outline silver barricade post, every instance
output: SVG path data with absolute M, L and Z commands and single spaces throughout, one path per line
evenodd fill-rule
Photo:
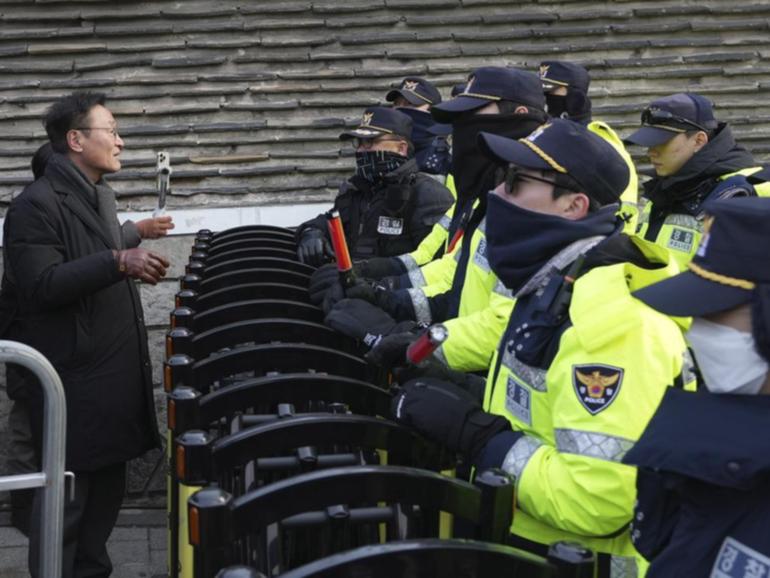
M 41 353 L 26 345 L 12 341 L 0 340 L 0 363 L 11 362 L 26 367 L 38 377 L 44 392 L 44 413 L 42 459 L 42 472 L 0 477 L 0 491 L 30 488 L 42 488 L 41 513 L 40 576 L 49 577 L 61 576 L 62 564 L 65 461 L 66 408 L 64 391 L 61 380 L 51 364 Z

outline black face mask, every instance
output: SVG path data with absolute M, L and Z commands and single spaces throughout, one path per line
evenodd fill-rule
M 553 118 L 564 118 L 585 124 L 591 121 L 591 101 L 585 93 L 577 89 L 570 88 L 567 95 L 562 95 L 546 94 L 545 96 L 548 114 Z
M 453 123 L 452 144 L 452 164 L 456 189 L 460 203 L 477 198 L 496 186 L 495 174 L 499 166 L 482 154 L 477 145 L 477 137 L 480 132 L 486 132 L 514 139 L 523 138 L 545 121 L 544 114 L 508 114 L 486 115 L 481 114 L 471 115 Z
M 567 109 L 567 95 L 562 95 L 546 94 L 545 96 L 548 114 L 554 118 L 568 118 L 569 115 Z
M 436 136 L 429 132 L 428 129 L 435 124 L 430 113 L 419 109 L 406 107 L 398 107 L 398 111 L 409 116 L 412 120 L 412 131 L 411 140 L 414 145 L 415 149 L 419 149 L 431 143 Z
M 390 151 L 373 151 L 368 150 L 355 153 L 356 165 L 356 175 L 371 183 L 380 182 L 384 176 L 396 170 L 406 162 L 406 157 Z
M 531 211 L 510 203 L 493 193 L 489 193 L 486 226 L 487 258 L 492 269 L 505 286 L 516 292 L 555 255 L 574 242 L 594 236 L 607 236 L 617 229 L 616 204 L 608 205 L 580 220 L 571 220 L 558 216 Z

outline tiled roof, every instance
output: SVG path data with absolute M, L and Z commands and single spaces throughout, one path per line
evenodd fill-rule
M 588 66 L 593 78 L 591 91 L 595 114 L 625 134 L 635 126 L 642 105 L 659 95 L 686 90 L 698 91 L 715 100 L 718 117 L 731 120 L 738 138 L 763 161 L 770 159 L 770 116 L 763 105 L 770 90 L 770 6 L 767 2 L 644 0 L 539 0 L 523 3 L 506 0 L 380 0 L 322 1 L 218 0 L 112 2 L 104 0 L 0 0 L 0 215 L 12 194 L 30 180 L 29 158 L 45 137 L 39 118 L 54 98 L 80 88 L 107 92 L 126 141 L 123 171 L 113 177 L 123 208 L 140 209 L 153 206 L 155 151 L 169 150 L 174 168 L 172 204 L 183 206 L 288 202 L 328 199 L 353 166 L 350 153 L 336 139 L 342 127 L 356 123 L 363 107 L 380 103 L 388 89 L 406 75 L 421 75 L 435 81 L 445 95 L 476 66 L 495 64 L 536 68 L 541 59 L 568 58 Z

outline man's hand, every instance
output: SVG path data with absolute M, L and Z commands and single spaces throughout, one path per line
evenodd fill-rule
M 473 463 L 490 439 L 500 432 L 509 431 L 512 427 L 506 418 L 483 411 L 472 395 L 456 385 L 431 378 L 419 378 L 406 383 L 398 391 L 391 402 L 391 411 L 395 420 L 410 426 L 430 439 L 442 443 L 450 450 L 468 459 Z
M 389 315 L 368 302 L 356 299 L 343 299 L 334 305 L 325 317 L 325 324 L 342 333 L 363 342 L 371 348 L 383 335 L 389 333 L 397 324 Z
M 298 258 L 303 263 L 318 267 L 328 261 L 334 254 L 332 247 L 322 231 L 314 227 L 309 227 L 304 230 L 298 243 Z
M 154 252 L 141 248 L 133 248 L 124 250 L 116 251 L 115 256 L 119 270 L 127 276 L 131 278 L 139 279 L 154 286 L 162 278 L 166 275 L 166 271 L 170 264 L 166 258 Z
M 163 215 L 165 216 L 156 217 L 142 220 L 137 222 L 136 226 L 142 239 L 156 239 L 167 235 L 169 230 L 174 229 L 175 226 L 170 215 Z

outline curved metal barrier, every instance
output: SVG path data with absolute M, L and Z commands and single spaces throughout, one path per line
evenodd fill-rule
M 6 340 L 0 340 L 0 363 L 13 363 L 21 365 L 35 373 L 42 385 L 44 396 L 44 416 L 42 458 L 42 472 L 0 477 L 0 491 L 33 488 L 41 488 L 41 514 L 40 575 L 47 577 L 61 576 L 62 563 L 65 463 L 66 408 L 64 391 L 61 380 L 50 362 L 38 351 L 24 344 Z

